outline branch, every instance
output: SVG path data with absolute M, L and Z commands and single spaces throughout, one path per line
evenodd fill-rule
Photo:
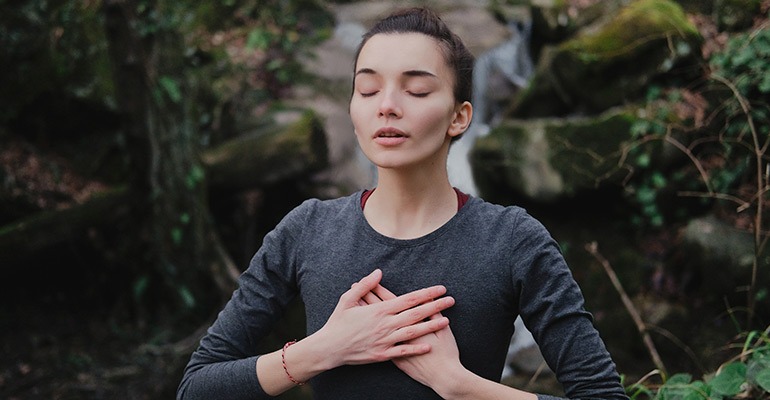
M 692 152 L 691 150 L 686 147 L 680 142 L 672 137 L 669 132 L 664 136 L 664 140 L 678 148 L 681 151 L 692 161 L 694 165 L 698 170 L 705 185 L 709 192 L 710 193 L 714 193 L 713 189 L 710 184 L 708 175 L 699 161 Z
M 616 290 L 619 294 L 624 305 L 636 325 L 637 329 L 642 336 L 643 341 L 653 362 L 664 377 L 668 376 L 667 375 L 665 367 L 661 359 L 649 334 L 649 330 L 624 289 L 620 281 L 609 262 L 598 252 L 598 244 L 594 242 L 586 244 L 585 248 L 603 267 Z

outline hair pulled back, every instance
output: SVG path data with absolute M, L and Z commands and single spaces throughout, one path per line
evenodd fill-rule
M 357 63 L 361 50 L 370 38 L 378 34 L 411 33 L 421 33 L 437 40 L 447 63 L 454 75 L 454 98 L 459 104 L 466 101 L 470 102 L 472 97 L 472 81 L 474 58 L 459 37 L 451 31 L 441 18 L 434 11 L 424 8 L 409 8 L 395 12 L 378 22 L 365 34 L 356 51 L 355 62 Z

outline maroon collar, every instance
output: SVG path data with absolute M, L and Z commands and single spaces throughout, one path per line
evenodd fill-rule
M 458 206 L 458 211 L 466 204 L 470 196 L 456 188 L 453 188 L 457 194 Z M 369 190 L 364 190 L 364 191 L 361 197 L 361 208 L 364 209 L 365 205 L 369 198 L 376 188 Z

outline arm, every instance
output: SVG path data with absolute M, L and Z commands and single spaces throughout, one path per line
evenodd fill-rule
M 534 333 L 550 367 L 554 370 L 568 397 L 579 398 L 627 399 L 610 356 L 592 323 L 591 315 L 583 309 L 583 297 L 554 242 L 531 234 L 521 244 L 528 254 L 522 256 L 519 264 L 520 268 L 516 276 L 522 316 Z M 431 344 L 432 350 L 426 354 L 392 360 L 398 367 L 414 379 L 431 388 L 444 398 L 456 399 L 535 398 L 534 394 L 521 391 L 480 377 L 465 368 L 459 361 L 459 354 L 451 329 L 447 327 L 435 333 L 418 338 L 412 342 Z M 372 303 L 391 298 L 395 295 L 379 285 L 372 293 L 365 296 L 365 302 Z M 529 229 L 539 229 L 536 224 Z M 538 395 L 541 399 L 550 397 Z
M 340 299 L 327 324 L 317 332 L 283 351 L 279 350 L 257 357 L 242 356 L 237 352 L 215 350 L 240 347 L 243 335 L 248 335 L 247 324 L 235 324 L 232 320 L 238 320 L 240 315 L 253 315 L 255 310 L 242 310 L 237 313 L 231 312 L 240 302 L 229 302 L 190 361 L 177 398 L 207 398 L 216 397 L 239 398 L 264 398 L 277 395 L 295 386 L 286 372 L 288 371 L 295 381 L 305 381 L 322 372 L 345 364 L 362 364 L 389 360 L 395 357 L 422 354 L 430 350 L 430 344 L 409 342 L 410 340 L 446 327 L 449 322 L 444 318 L 422 320 L 453 305 L 452 297 L 439 298 L 447 291 L 443 286 L 436 286 L 415 291 L 376 305 L 367 305 L 360 300 L 378 284 L 382 276 L 380 269 L 354 284 Z M 231 331 L 226 328 L 235 325 Z M 285 358 L 286 370 L 283 364 Z
M 534 394 L 519 390 L 509 386 L 483 378 L 466 369 L 460 362 L 459 353 L 454 336 L 448 325 L 440 330 L 422 336 L 412 340 L 411 343 L 430 345 L 430 351 L 426 353 L 395 358 L 392 360 L 396 366 L 418 382 L 430 387 L 444 399 L 473 400 L 498 399 L 523 400 L 533 400 L 538 397 Z M 373 291 L 364 296 L 364 301 L 369 304 L 375 304 L 383 300 L 387 301 L 396 297 L 392 292 L 378 284 Z M 431 320 L 437 320 L 446 319 L 439 312 L 431 316 Z
M 381 270 L 376 270 L 353 285 L 351 289 L 343 295 L 327 323 L 318 331 L 283 351 L 279 350 L 261 357 L 257 362 L 256 370 L 259 381 L 267 394 L 276 395 L 294 386 L 283 367 L 284 356 L 288 372 L 296 381 L 305 381 L 322 372 L 343 365 L 351 365 L 385 361 L 398 357 L 421 354 L 430 351 L 430 344 L 410 342 L 414 338 L 440 330 L 448 325 L 447 318 L 434 318 L 428 321 L 423 320 L 453 305 L 455 301 L 450 297 L 439 298 L 447 291 L 442 285 L 419 290 L 376 304 L 368 305 L 360 301 L 379 284 L 382 274 Z

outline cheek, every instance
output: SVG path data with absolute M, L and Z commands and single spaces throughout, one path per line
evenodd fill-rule
M 426 129 L 435 130 L 440 130 L 444 132 L 449 128 L 453 114 L 452 109 L 449 110 L 445 107 L 441 105 L 437 105 L 424 113 L 422 118 L 420 118 L 420 122 Z
M 354 128 L 358 128 L 359 122 L 357 116 L 359 116 L 361 112 L 359 103 L 352 99 L 349 105 L 349 115 L 352 122 L 354 126 Z M 355 133 L 358 134 L 358 132 Z

